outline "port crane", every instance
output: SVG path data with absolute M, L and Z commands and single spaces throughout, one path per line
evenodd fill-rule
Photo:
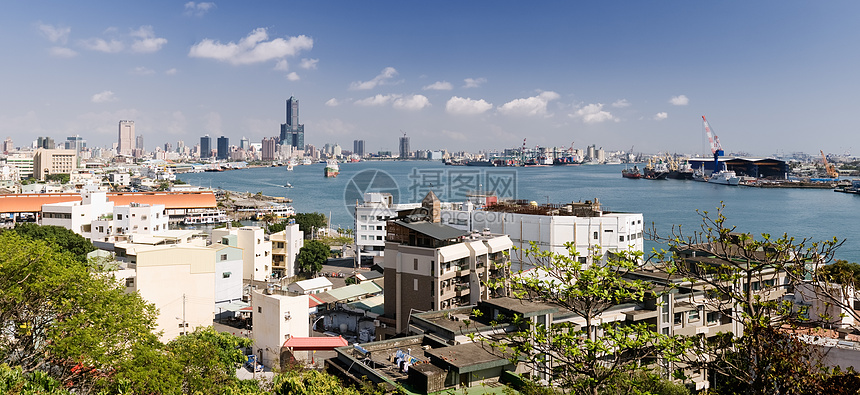
M 704 115 L 702 117 L 705 130 L 710 144 L 710 148 L 714 157 L 714 171 L 715 173 L 719 171 L 719 157 L 724 155 L 724 152 L 722 148 L 718 137 L 713 133 L 711 128 L 709 124 Z
M 834 165 L 828 162 L 825 155 L 821 149 L 820 151 L 825 169 L 826 173 L 829 178 L 836 179 L 838 178 L 838 171 L 836 170 Z

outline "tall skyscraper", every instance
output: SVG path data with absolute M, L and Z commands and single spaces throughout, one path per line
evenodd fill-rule
M 295 149 L 299 149 L 300 150 L 304 148 L 304 125 L 299 123 L 299 101 L 291 96 L 286 103 L 286 123 L 281 124 L 280 137 L 280 144 L 285 145 L 290 145 Z
M 222 136 L 217 139 L 217 159 L 221 160 L 225 160 L 229 158 L 229 140 L 226 136 Z
M 211 142 L 211 138 L 208 134 L 200 138 L 200 158 L 207 158 L 211 157 L 211 153 L 212 147 Z
M 10 152 L 14 150 L 13 139 L 12 141 L 11 137 L 7 137 L 3 143 L 3 145 L 2 150 L 4 154 L 8 154 L 8 152 Z
M 250 147 L 250 143 L 249 139 L 243 136 L 240 140 L 240 143 L 239 148 L 243 149 L 244 150 L 249 150 L 251 146 Z
M 135 149 L 139 149 L 142 151 L 144 151 L 144 140 L 142 135 L 137 135 L 135 141 Z
M 36 143 L 36 148 L 51 149 L 56 149 L 55 144 L 53 139 L 49 137 L 38 137 Z
M 124 120 L 120 120 L 118 130 L 118 139 L 117 154 L 122 155 L 132 155 L 135 145 L 136 140 L 135 137 L 135 130 L 134 121 Z
M 271 161 L 275 159 L 276 145 L 274 138 L 263 138 L 262 142 L 261 153 L 261 159 L 264 161 Z
M 82 149 L 86 147 L 86 141 L 79 134 L 74 136 L 69 136 L 66 141 L 64 145 L 66 150 L 74 150 L 77 155 L 80 155 Z
M 410 149 L 409 138 L 404 134 L 401 138 L 400 136 L 399 145 L 399 149 L 400 157 L 401 159 L 405 159 L 409 158 L 410 154 Z
M 365 141 L 363 140 L 354 140 L 353 153 L 353 154 L 358 155 L 358 156 L 363 158 L 365 155 Z

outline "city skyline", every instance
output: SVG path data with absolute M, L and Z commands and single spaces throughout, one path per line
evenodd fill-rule
M 412 4 L 381 2 L 370 5 L 344 2 L 322 5 L 311 3 L 152 2 L 139 4 L 84 3 L 9 4 L 0 19 L 7 31 L 0 43 L 7 52 L 0 111 L 0 138 L 11 137 L 17 146 L 26 146 L 38 136 L 49 136 L 58 141 L 74 135 L 84 136 L 90 147 L 104 147 L 116 142 L 118 120 L 135 120 L 136 133 L 157 146 L 209 136 L 246 137 L 254 143 L 277 135 L 284 118 L 283 101 L 294 95 L 302 101 L 302 123 L 307 126 L 306 144 L 319 146 L 331 142 L 366 141 L 368 151 L 398 151 L 397 136 L 408 133 L 413 149 L 494 150 L 534 145 L 584 148 L 592 144 L 605 149 L 702 153 L 706 145 L 700 117 L 706 115 L 727 152 L 748 152 L 759 155 L 796 151 L 842 153 L 860 148 L 850 109 L 857 105 L 853 74 L 860 56 L 850 49 L 858 36 L 852 20 L 860 5 L 851 2 L 709 3 L 668 2 L 655 4 L 554 2 L 528 5 L 519 2 Z

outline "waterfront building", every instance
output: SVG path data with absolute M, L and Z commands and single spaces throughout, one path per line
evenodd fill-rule
M 390 218 L 396 218 L 399 210 L 409 210 L 421 207 L 420 203 L 399 204 L 393 202 L 393 196 L 389 193 L 372 192 L 364 194 L 363 202 L 356 202 L 355 213 L 355 242 L 362 255 L 377 256 L 382 256 L 385 248 L 385 241 L 387 222 Z
M 211 137 L 208 134 L 200 138 L 200 158 L 207 158 L 211 157 L 212 145 Z
M 33 174 L 35 178 L 44 181 L 48 175 L 55 174 L 70 174 L 77 166 L 77 156 L 74 150 L 46 149 L 40 148 L 36 150 L 33 159 Z
M 118 126 L 117 155 L 132 155 L 135 147 L 135 128 L 134 121 L 126 120 L 120 120 Z
M 290 278 L 295 276 L 298 272 L 298 270 L 296 258 L 300 249 L 304 246 L 304 232 L 301 231 L 298 224 L 293 223 L 285 226 L 284 230 L 270 235 L 270 240 L 272 244 L 272 275 L 279 278 L 283 277 Z
M 44 204 L 41 207 L 42 218 L 41 225 L 49 225 L 62 227 L 67 229 L 88 239 L 92 238 L 92 223 L 97 219 L 108 214 L 112 214 L 115 204 L 107 199 L 107 192 L 96 190 L 85 190 L 80 193 L 80 201 L 72 201 Z
M 223 135 L 217 139 L 217 160 L 225 160 L 229 159 L 229 139 Z
M 485 282 L 505 276 L 509 253 L 513 245 L 507 236 L 488 233 L 468 232 L 439 223 L 440 213 L 438 198 L 429 194 L 422 203 L 421 214 L 407 214 L 388 222 L 385 245 L 384 276 L 385 318 L 396 320 L 392 333 L 404 333 L 410 316 L 415 311 L 430 311 L 472 305 L 496 295 L 494 290 L 488 289 Z
M 289 145 L 296 149 L 301 149 L 305 146 L 304 131 L 304 125 L 299 123 L 299 101 L 291 96 L 286 103 L 286 122 L 281 124 L 280 137 L 280 144 L 285 145 Z
M 410 156 L 410 145 L 409 138 L 404 134 L 399 140 L 399 157 L 402 159 L 408 159 Z
M 354 140 L 353 150 L 353 154 L 358 156 L 362 159 L 365 155 L 365 140 Z

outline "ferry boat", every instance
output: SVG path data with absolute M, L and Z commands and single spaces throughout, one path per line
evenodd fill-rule
M 304 158 L 302 162 L 302 165 L 311 165 L 313 163 L 311 159 L 309 158 Z
M 208 209 L 210 210 L 188 213 L 182 222 L 185 225 L 195 225 L 216 224 L 225 223 L 229 220 L 224 210 Z
M 333 159 L 330 159 L 326 161 L 326 165 L 324 171 L 325 178 L 326 177 L 336 177 L 339 173 L 339 167 L 337 161 Z
M 254 209 L 254 213 L 252 216 L 254 220 L 259 220 L 268 214 L 270 214 L 278 218 L 285 218 L 290 217 L 295 215 L 295 210 L 292 206 L 283 204 L 272 204 L 274 205 Z

